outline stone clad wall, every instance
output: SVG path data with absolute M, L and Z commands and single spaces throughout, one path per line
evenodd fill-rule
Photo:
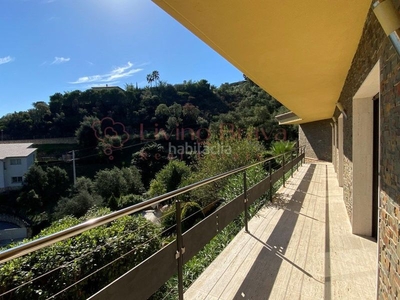
M 340 97 L 338 101 L 342 103 L 346 111 L 348 118 L 343 120 L 343 132 L 344 136 L 343 147 L 344 162 L 343 175 L 344 178 L 343 185 L 344 200 L 350 217 L 352 214 L 353 201 L 352 196 L 353 174 L 352 152 L 353 153 L 352 145 L 353 137 L 353 98 L 356 93 L 372 69 L 379 60 L 382 52 L 377 50 L 382 50 L 382 46 L 388 47 L 388 41 L 383 31 L 372 10 L 370 9 L 364 29 L 363 35 L 361 39 L 343 88 Z M 339 117 L 340 111 L 336 108 L 335 115 L 336 120 Z
M 378 286 L 379 299 L 396 299 L 400 298 L 400 264 L 399 260 L 400 256 L 400 244 L 399 246 L 400 227 L 399 223 L 400 217 L 400 210 L 399 203 L 395 201 L 387 194 L 383 191 L 381 191 L 380 225 L 379 230 L 380 237 L 379 244 L 379 288 Z
M 379 272 L 379 294 L 382 299 L 389 298 L 400 299 L 400 247 L 399 243 L 400 227 L 400 115 L 400 57 L 396 54 L 387 38 L 386 43 L 382 48 L 381 65 L 381 92 L 380 96 L 381 106 L 381 168 L 380 172 L 381 198 L 379 235 L 380 233 L 379 246 L 380 263 Z M 400 1 L 395 0 L 396 8 L 400 8 Z
M 400 247 L 399 243 L 400 227 L 400 116 L 400 60 L 382 29 L 371 9 L 368 16 L 358 48 L 339 99 L 347 111 L 348 119 L 344 121 L 344 183 L 343 188 L 345 204 L 351 218 L 353 203 L 352 193 L 353 177 L 353 171 L 352 154 L 357 149 L 352 149 L 352 122 L 353 118 L 352 99 L 355 94 L 375 64 L 380 60 L 381 72 L 381 84 L 380 103 L 381 119 L 380 123 L 381 143 L 380 148 L 381 152 L 380 165 L 380 202 L 379 215 L 380 219 L 378 247 L 379 252 L 378 267 L 378 299 L 395 299 L 400 298 Z M 400 8 L 400 0 L 394 0 L 396 7 Z M 339 111 L 335 110 L 335 117 L 339 117 Z
M 303 124 L 299 126 L 299 146 L 305 146 L 306 152 L 306 157 L 321 160 L 332 162 L 332 134 L 331 119 L 325 120 Z

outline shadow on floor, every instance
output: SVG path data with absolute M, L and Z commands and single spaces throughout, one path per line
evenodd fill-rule
M 316 165 L 312 164 L 308 169 L 296 191 L 288 201 L 287 195 L 281 194 L 276 197 L 273 205 L 285 210 L 273 231 L 267 241 L 263 241 L 251 234 L 250 235 L 265 245 L 259 254 L 235 296 L 234 299 L 268 299 L 270 295 L 283 260 L 290 262 L 293 266 L 302 271 L 306 276 L 313 277 L 308 273 L 298 266 L 284 257 L 288 245 L 292 235 L 301 209 L 312 177 L 315 171 Z

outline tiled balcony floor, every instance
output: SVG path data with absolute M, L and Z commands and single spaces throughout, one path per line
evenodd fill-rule
M 332 163 L 315 163 L 303 165 L 285 187 L 279 190 L 273 205 L 265 208 L 249 222 L 249 233 L 241 231 L 228 246 L 185 293 L 185 299 L 191 300 L 196 299 L 279 299 L 376 299 L 377 247 L 376 242 L 352 234 L 342 197 L 342 190 L 338 185 Z

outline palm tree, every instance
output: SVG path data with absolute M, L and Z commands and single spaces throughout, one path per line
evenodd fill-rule
M 154 71 L 150 74 L 149 73 L 146 77 L 147 81 L 150 85 L 152 88 L 152 84 L 154 81 L 157 85 L 157 81 L 158 82 L 160 77 L 159 76 L 159 72 L 156 70 Z
M 151 75 L 152 75 L 153 80 L 156 84 L 157 86 L 157 82 L 158 82 L 160 78 L 159 76 L 159 72 L 156 70 L 154 71 L 153 71 Z
M 146 78 L 147 82 L 151 85 L 149 86 L 152 86 L 152 83 L 154 80 L 153 74 L 147 74 Z
M 275 159 L 277 163 L 281 165 L 282 166 L 283 162 L 283 158 L 284 156 L 286 162 L 291 158 L 291 154 L 293 154 L 289 151 L 293 150 L 294 146 L 295 146 L 295 142 L 285 141 L 275 141 L 272 145 L 269 151 L 267 151 L 267 154 L 274 156 L 280 156 Z

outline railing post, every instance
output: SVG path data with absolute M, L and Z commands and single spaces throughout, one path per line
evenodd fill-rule
M 302 156 L 303 151 L 303 147 L 301 147 L 300 152 L 300 156 Z M 302 157 L 300 161 L 299 160 L 300 166 L 302 166 L 303 162 Z
M 243 174 L 243 178 L 244 196 L 244 214 L 245 232 L 249 233 L 248 226 L 248 206 L 247 184 L 247 178 L 246 171 L 244 171 Z
M 272 181 L 272 174 L 271 169 L 272 171 L 271 164 L 271 159 L 269 162 L 269 168 L 268 166 L 269 172 L 269 196 L 271 204 L 272 202 L 272 194 L 273 190 Z
M 300 155 L 300 151 L 302 150 L 298 149 L 297 148 L 296 155 L 296 160 Z M 301 162 L 297 161 L 296 166 L 296 171 L 298 171 L 299 167 L 299 163 Z
M 304 154 L 303 159 L 303 163 L 305 163 L 305 147 L 303 147 L 303 156 Z
M 283 167 L 283 179 L 282 177 L 283 181 L 283 187 L 285 187 L 285 154 L 283 154 L 283 165 L 282 163 Z
M 177 260 L 178 276 L 178 290 L 179 300 L 183 300 L 183 257 L 184 249 L 183 244 L 182 229 L 181 208 L 181 203 L 180 199 L 175 201 L 176 207 L 176 223 L 177 229 L 176 233 L 177 249 L 176 254 L 175 256 Z
M 294 161 L 293 157 L 293 153 L 294 151 L 293 149 L 290 153 L 291 159 L 291 176 L 293 179 L 293 170 L 294 166 L 293 159 Z

